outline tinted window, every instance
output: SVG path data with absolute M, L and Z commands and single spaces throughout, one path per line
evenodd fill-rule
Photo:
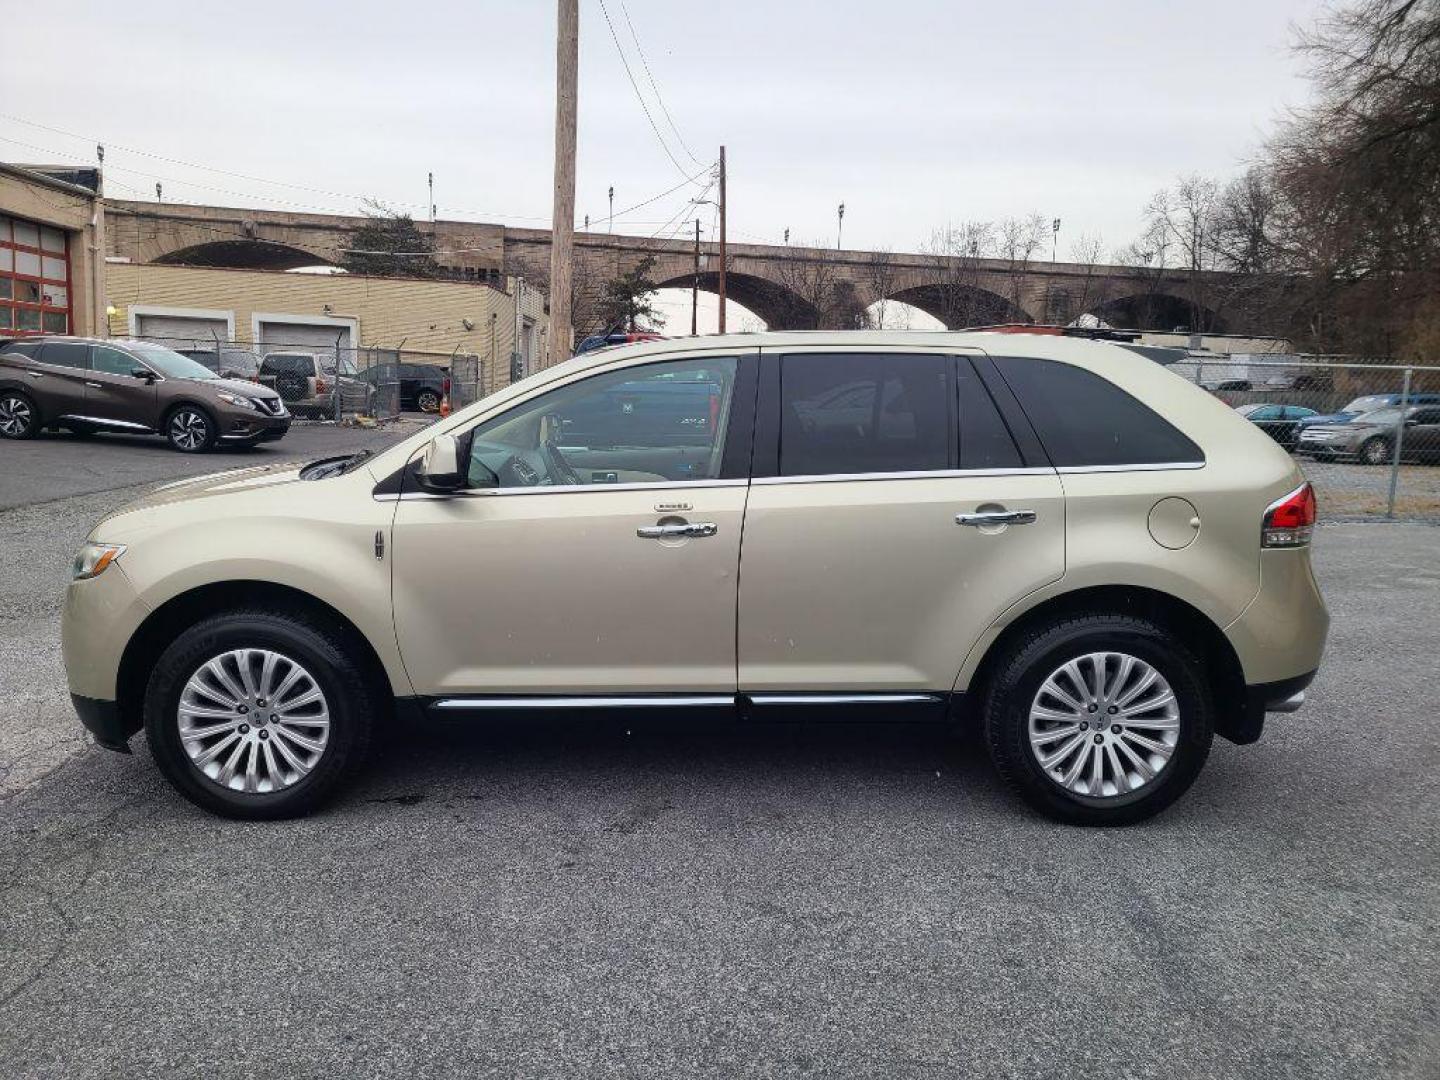
M 707 358 L 662 363 L 592 376 L 544 394 L 477 427 L 471 442 L 470 483 L 482 487 L 493 472 L 502 487 L 683 481 L 719 478 L 737 368 L 735 358 Z
M 1280 418 L 1282 413 L 1281 407 L 1272 405 L 1270 406 L 1263 406 L 1248 413 L 1248 418 L 1253 421 L 1270 420 L 1275 420 Z
M 996 357 L 995 363 L 1025 409 L 1053 464 L 1058 467 L 1082 467 L 1201 462 L 1205 459 L 1199 448 L 1161 416 L 1104 378 L 1076 366 L 1048 360 Z
M 311 357 L 288 354 L 269 354 L 263 361 L 260 369 L 263 374 L 295 374 L 307 377 L 315 374 L 314 363 Z
M 129 375 L 136 369 L 143 366 L 136 359 L 117 349 L 107 346 L 94 346 L 91 361 L 92 369 L 98 372 L 121 375 Z
M 779 470 L 783 476 L 942 470 L 953 466 L 947 393 L 949 361 L 947 357 L 914 355 L 804 354 L 783 357 L 781 368 L 781 402 Z
M 84 343 L 70 342 L 46 342 L 43 347 L 38 359 L 41 364 L 82 369 L 88 367 L 89 345 Z
M 989 393 L 972 368 L 969 360 L 962 357 L 957 363 L 957 393 L 959 405 L 960 469 L 1016 467 L 1022 465 L 1021 456 Z
M 1440 423 L 1440 410 L 1430 408 L 1418 410 L 1412 418 L 1421 424 L 1433 424 Z
M 32 359 L 35 357 L 39 347 L 39 343 L 29 342 L 13 342 L 4 346 L 0 351 L 6 354 L 19 354 L 24 357 Z

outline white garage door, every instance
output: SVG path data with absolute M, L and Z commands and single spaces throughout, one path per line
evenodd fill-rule
M 228 340 L 228 326 L 226 320 L 187 316 L 140 314 L 136 316 L 137 336 L 174 349 L 214 348 L 216 337 L 222 342 Z
M 316 353 L 327 358 L 334 358 L 337 344 L 347 360 L 353 358 L 350 328 L 325 325 L 271 322 L 259 322 L 259 348 L 262 353 L 298 349 Z

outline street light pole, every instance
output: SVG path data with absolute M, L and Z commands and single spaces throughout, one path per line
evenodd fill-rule
M 1058 235 L 1061 225 L 1061 219 L 1057 217 L 1053 219 L 1052 226 L 1052 263 L 1057 262 L 1058 244 Z
M 845 213 L 845 205 L 842 201 L 838 207 L 837 216 L 838 214 L 837 237 L 837 250 L 842 249 L 843 225 L 843 220 Z
M 614 188 L 612 184 L 608 189 L 609 211 L 609 215 L 607 227 L 607 232 L 613 232 L 614 204 Z

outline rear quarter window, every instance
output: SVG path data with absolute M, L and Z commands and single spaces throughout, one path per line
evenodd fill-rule
M 1054 466 L 1072 468 L 1204 463 L 1204 455 L 1198 446 L 1163 417 L 1113 383 L 1085 369 L 1056 361 L 1011 357 L 994 357 L 994 362 L 1028 416 Z

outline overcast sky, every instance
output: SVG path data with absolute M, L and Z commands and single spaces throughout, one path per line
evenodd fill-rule
M 582 0 L 577 217 L 603 218 L 613 183 L 617 211 L 674 186 L 728 147 L 731 237 L 740 240 L 835 242 L 837 203 L 845 202 L 844 245 L 915 251 L 945 222 L 1039 213 L 1061 218 L 1060 255 L 1082 234 L 1100 236 L 1109 250 L 1133 240 L 1147 198 L 1182 172 L 1228 175 L 1240 167 L 1278 114 L 1306 99 L 1289 27 L 1315 18 L 1317 0 L 883 0 L 728 0 L 720 4 L 639 0 L 603 0 L 669 154 L 647 122 L 612 41 L 600 0 Z M 7 4 L 6 51 L 0 81 L 0 160 L 94 160 L 94 140 L 105 141 L 108 192 L 130 198 L 163 182 L 166 200 L 355 211 L 358 196 L 374 196 L 423 217 L 430 170 L 441 216 L 546 226 L 551 198 L 555 4 L 550 0 L 353 0 L 347 3 L 187 0 Z M 617 230 L 648 234 L 696 216 L 684 203 L 700 189 L 691 185 L 618 221 Z M 211 172 L 127 152 L 122 146 L 223 171 Z M 664 103 L 657 100 L 631 33 L 632 24 Z M 78 134 L 74 139 L 8 117 Z

